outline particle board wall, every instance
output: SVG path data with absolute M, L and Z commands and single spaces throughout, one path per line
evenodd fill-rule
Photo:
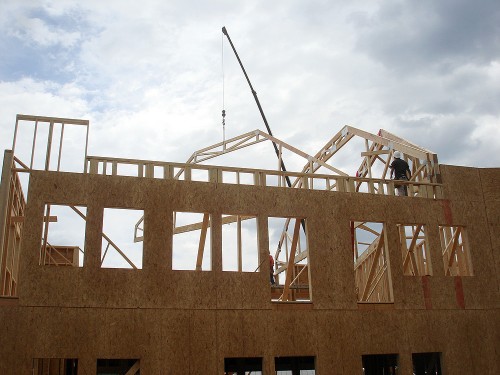
M 79 370 L 84 374 L 94 374 L 97 358 L 141 358 L 141 374 L 223 373 L 223 357 L 264 357 L 265 374 L 272 373 L 274 356 L 315 355 L 318 374 L 351 374 L 360 372 L 362 354 L 399 353 L 402 374 L 411 374 L 411 352 L 443 352 L 443 366 L 446 374 L 479 373 L 496 373 L 500 371 L 498 350 L 500 307 L 498 256 L 493 254 L 498 243 L 498 206 L 490 206 L 485 199 L 499 200 L 496 191 L 484 182 L 484 174 L 497 180 L 499 172 L 447 166 L 441 166 L 446 199 L 441 200 L 292 189 L 36 171 L 31 174 L 21 256 L 21 276 L 17 306 L 0 306 L 0 321 L 13 323 L 2 331 L 3 339 L 14 344 L 0 346 L 0 373 L 29 373 L 32 358 L 79 358 Z M 221 214 L 257 215 L 260 258 L 266 259 L 270 245 L 267 230 L 267 217 L 301 217 L 306 218 L 313 292 L 312 304 L 271 303 L 267 263 L 256 273 L 222 272 Z M 395 303 L 382 305 L 357 303 L 355 294 L 350 221 L 385 222 Z M 87 206 L 87 216 L 84 268 L 46 267 L 37 265 L 45 203 Z M 113 207 L 145 210 L 143 268 L 138 270 L 100 268 L 103 209 Z M 172 271 L 172 215 L 173 211 L 208 212 L 212 215 L 212 271 Z M 397 224 L 425 223 L 434 275 L 423 277 L 403 276 Z M 464 225 L 467 229 L 475 276 L 460 278 L 445 276 L 441 255 L 438 225 Z

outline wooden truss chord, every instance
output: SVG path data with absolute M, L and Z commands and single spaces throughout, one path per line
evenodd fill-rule
M 126 375 L 135 375 L 139 372 L 140 368 L 140 360 L 138 359 L 125 374 Z
M 283 292 L 281 299 L 283 301 L 288 301 L 290 298 L 289 294 L 290 290 L 290 286 L 292 282 L 292 271 L 295 264 L 295 255 L 298 241 L 299 237 L 300 225 L 300 219 L 296 219 L 294 228 L 293 233 L 293 237 L 292 244 L 290 252 L 290 257 L 288 261 L 288 265 L 286 275 Z
M 383 228 L 379 231 L 371 227 L 374 223 L 352 222 L 353 237 L 354 267 L 356 286 L 356 293 L 359 302 L 392 302 L 392 283 L 390 277 L 389 266 L 386 251 L 385 232 Z M 358 239 L 367 235 L 357 235 L 357 230 L 366 232 L 375 237 L 371 242 L 362 242 Z M 368 245 L 360 255 L 358 246 L 363 244 Z
M 448 276 L 473 276 L 473 269 L 468 245 L 466 228 L 462 226 L 439 226 L 442 252 L 442 257 L 445 269 L 445 274 Z

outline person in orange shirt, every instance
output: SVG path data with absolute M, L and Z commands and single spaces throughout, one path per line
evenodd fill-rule
M 270 281 L 271 285 L 273 285 L 275 284 L 274 273 L 274 261 L 273 256 L 269 253 L 270 271 Z

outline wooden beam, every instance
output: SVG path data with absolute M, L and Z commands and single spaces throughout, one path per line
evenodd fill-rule
M 288 261 L 288 265 L 284 287 L 282 297 L 282 301 L 289 301 L 290 284 L 292 279 L 292 270 L 294 269 L 295 257 L 295 253 L 297 246 L 299 235 L 301 219 L 297 218 L 296 219 L 294 228 L 292 244 L 290 252 L 290 257 Z
M 370 286 L 375 275 L 376 267 L 377 267 L 378 259 L 382 250 L 384 243 L 384 232 L 382 229 L 379 239 L 375 252 L 368 276 L 367 280 L 364 287 L 361 300 L 365 301 L 369 292 Z
M 365 225 L 365 223 L 363 223 L 357 226 L 357 228 L 359 228 L 369 232 L 377 236 L 381 235 L 373 229 Z
M 416 228 L 409 246 L 407 250 L 405 258 L 403 264 L 403 268 L 405 268 L 410 260 L 413 268 L 413 274 L 416 275 L 418 274 L 418 269 L 417 262 L 416 262 L 414 249 L 417 241 L 418 240 L 418 236 L 421 230 L 423 225 L 419 223 L 416 227 Z M 404 237 L 401 242 L 404 242 L 406 247 L 406 241 Z
M 295 264 L 296 264 L 305 259 L 308 257 L 308 250 L 305 250 L 301 252 L 296 256 L 295 257 Z M 276 275 L 282 272 L 287 269 L 288 265 L 286 262 L 284 262 L 276 261 L 277 264 L 282 264 L 280 263 L 284 264 L 276 269 L 275 274 Z
M 196 266 L 196 270 L 202 271 L 202 263 L 204 250 L 205 246 L 206 238 L 209 222 L 209 215 L 208 213 L 204 213 L 201 231 L 197 258 Z
M 455 231 L 452 238 L 445 251 L 445 253 L 449 252 L 448 262 L 447 260 L 448 269 L 452 266 L 454 259 L 455 254 L 459 240 L 460 235 L 461 231 L 461 227 L 456 227 Z M 450 248 L 449 250 L 450 246 L 451 244 L 451 250 Z
M 133 365 L 125 374 L 126 375 L 136 375 L 136 374 L 140 368 L 140 360 L 138 359 Z
M 27 121 L 32 121 L 45 122 L 49 123 L 51 122 L 56 123 L 60 123 L 76 125 L 89 125 L 89 120 L 74 119 L 64 118 L 51 117 L 37 116 L 29 115 L 17 114 L 16 119 L 16 121 L 20 120 Z
M 102 233 L 101 232 L 102 237 L 106 239 L 111 246 L 118 252 L 133 269 L 137 269 L 137 267 L 135 265 L 123 252 L 106 234 Z
M 193 231 L 202 229 L 203 225 L 203 221 L 198 223 L 188 224 L 183 226 L 177 227 L 174 228 L 174 234 L 178 234 Z M 255 218 L 255 216 L 246 216 L 230 215 L 232 216 L 227 216 L 222 218 L 222 224 L 228 224 L 233 223 L 238 221 L 238 217 L 239 217 L 241 221 Z M 210 222 L 208 226 L 209 228 L 210 226 Z
M 387 265 L 382 266 L 377 272 L 377 274 L 374 278 L 375 281 L 374 281 L 372 286 L 366 298 L 367 301 L 371 296 L 380 282 L 384 275 L 386 275 L 387 267 Z
M 371 156 L 384 154 L 388 154 L 392 151 L 388 150 L 376 150 L 372 151 L 361 152 L 361 157 L 367 156 Z
M 428 153 L 420 148 L 403 143 L 399 141 L 388 139 L 380 136 L 374 135 L 368 132 L 349 126 L 347 126 L 349 133 L 353 134 L 374 142 L 378 143 L 387 147 L 391 144 L 394 145 L 394 149 L 402 151 L 405 154 L 420 158 L 421 159 L 426 159 Z

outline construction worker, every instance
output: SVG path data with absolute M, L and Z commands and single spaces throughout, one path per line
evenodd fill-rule
M 273 285 L 275 284 L 274 275 L 274 259 L 273 257 L 269 252 L 270 273 L 270 284 Z
M 402 154 L 398 151 L 394 151 L 394 159 L 390 166 L 391 171 L 390 176 L 391 174 L 391 179 L 409 181 L 411 174 L 408 163 L 402 159 Z M 407 185 L 395 185 L 399 196 L 407 196 Z

